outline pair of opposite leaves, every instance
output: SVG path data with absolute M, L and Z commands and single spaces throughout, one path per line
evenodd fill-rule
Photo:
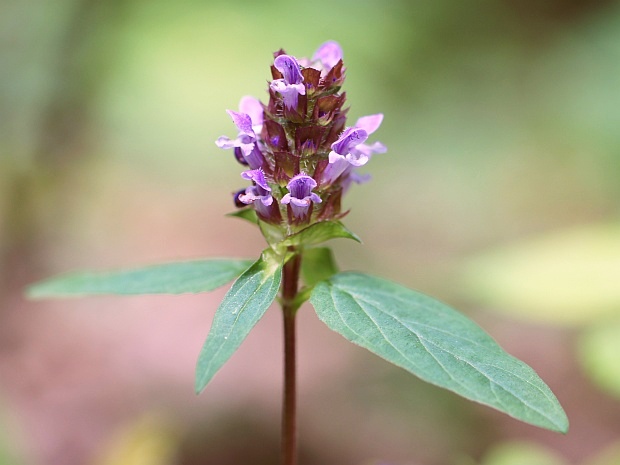
M 540 427 L 564 433 L 568 431 L 568 420 L 561 406 L 549 388 L 529 366 L 508 354 L 476 324 L 458 312 L 432 298 L 394 283 L 364 274 L 351 272 L 337 273 L 330 250 L 326 248 L 310 248 L 304 251 L 304 280 L 310 288 L 309 299 L 320 319 L 331 329 L 353 342 L 428 382 L 450 390 L 464 397 L 493 407 L 515 418 Z M 41 282 L 30 287 L 27 294 L 32 298 L 43 298 L 111 294 L 122 295 L 198 293 L 213 290 L 237 278 L 216 311 L 210 331 L 199 357 L 196 374 L 196 391 L 201 392 L 216 373 L 236 350 L 276 298 L 280 286 L 283 265 L 281 256 L 271 253 L 264 253 L 254 264 L 247 260 L 225 259 L 199 260 L 156 265 L 134 270 L 102 273 L 83 273 L 66 275 Z

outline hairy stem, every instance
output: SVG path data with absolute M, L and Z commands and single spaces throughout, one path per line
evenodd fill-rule
M 283 269 L 282 296 L 282 304 L 284 328 L 284 386 L 282 416 L 282 465 L 297 465 L 296 399 L 296 329 L 295 320 L 296 310 L 293 303 L 298 291 L 298 285 L 301 256 L 297 254 L 287 262 Z

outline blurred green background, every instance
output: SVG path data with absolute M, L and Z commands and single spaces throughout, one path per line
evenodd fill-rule
M 265 100 L 272 52 L 282 47 L 295 56 L 310 56 L 324 40 L 338 40 L 344 48 L 350 118 L 383 112 L 386 121 L 376 135 L 390 150 L 367 165 L 373 182 L 352 189 L 345 200 L 347 225 L 361 236 L 366 244 L 333 243 L 342 268 L 369 271 L 431 294 L 470 314 L 512 354 L 532 365 L 557 394 L 572 422 L 567 437 L 538 430 L 425 384 L 331 334 L 305 306 L 300 313 L 300 425 L 302 465 L 618 465 L 620 457 L 620 283 L 620 2 L 605 0 L 280 1 L 0 0 L 0 465 L 274 464 L 278 455 L 281 333 L 274 307 L 201 397 L 192 395 L 193 365 L 223 291 L 197 296 L 92 299 L 39 303 L 23 301 L 23 286 L 52 273 L 85 268 L 102 269 L 199 256 L 256 256 L 264 245 L 258 231 L 224 215 L 233 209 L 230 193 L 244 185 L 231 153 L 218 150 L 212 141 L 235 130 L 224 110 L 234 108 L 246 93 Z

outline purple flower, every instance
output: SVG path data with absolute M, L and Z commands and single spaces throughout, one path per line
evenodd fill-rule
M 329 155 L 329 163 L 324 171 L 322 181 L 328 184 L 332 183 L 344 173 L 351 170 L 355 167 L 363 166 L 368 162 L 372 154 L 377 153 L 384 153 L 387 149 L 384 145 L 379 142 L 369 145 L 363 143 L 367 140 L 368 135 L 376 131 L 379 127 L 383 119 L 383 114 L 376 114 L 359 118 L 354 127 L 345 129 L 338 139 L 331 146 L 332 150 Z
M 287 55 L 281 55 L 275 58 L 274 63 L 275 68 L 282 73 L 283 78 L 273 80 L 270 84 L 270 89 L 281 94 L 283 98 L 285 107 L 291 109 L 297 107 L 298 99 L 298 95 L 305 95 L 305 86 L 303 83 L 304 79 L 301 73 L 300 67 L 294 58 Z
M 313 56 L 312 61 L 313 63 L 318 62 L 322 73 L 326 73 L 338 63 L 342 59 L 343 55 L 342 49 L 338 43 L 334 41 L 327 41 L 319 47 Z
M 317 187 L 317 182 L 311 176 L 301 173 L 292 178 L 287 185 L 289 193 L 285 194 L 281 201 L 282 204 L 289 204 L 291 208 L 294 217 L 298 220 L 303 220 L 307 218 L 309 209 L 313 202 L 318 203 L 322 202 L 321 198 L 316 194 L 311 191 Z
M 238 198 L 239 202 L 247 205 L 254 204 L 254 207 L 259 216 L 266 218 L 270 218 L 273 213 L 272 205 L 274 205 L 274 200 L 269 186 L 261 169 L 257 169 L 253 170 L 249 170 L 241 173 L 241 176 L 245 179 L 253 181 L 253 185 L 245 189 L 245 193 L 239 195 Z
M 263 112 L 263 108 L 259 100 L 253 97 L 249 96 L 245 96 L 240 100 L 239 107 L 239 112 L 246 114 L 250 117 L 252 123 L 252 127 L 253 131 L 257 134 L 261 132 L 264 117 Z
M 235 148 L 235 155 L 238 160 L 243 163 L 242 159 L 253 169 L 257 169 L 264 166 L 265 160 L 257 145 L 257 137 L 253 127 L 253 121 L 249 114 L 226 110 L 233 120 L 239 131 L 237 138 L 232 140 L 225 136 L 222 136 L 216 140 L 216 145 L 221 148 L 226 149 Z

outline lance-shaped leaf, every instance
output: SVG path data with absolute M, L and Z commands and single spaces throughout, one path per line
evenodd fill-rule
M 282 264 L 265 252 L 262 257 L 257 261 L 237 279 L 222 301 L 215 314 L 210 331 L 199 356 L 197 364 L 195 388 L 197 393 L 201 392 L 217 372 L 239 347 L 250 331 L 264 314 L 275 298 L 280 285 L 282 272 Z
M 310 299 L 319 317 L 329 327 L 346 338 L 428 382 L 451 390 L 464 397 L 493 407 L 525 422 L 555 431 L 566 432 L 568 428 L 567 417 L 553 393 L 530 367 L 503 351 L 495 341 L 471 320 L 436 300 L 388 281 L 357 273 L 340 273 L 316 286 Z
M 119 295 L 166 294 L 198 293 L 211 291 L 236 278 L 250 265 L 252 261 L 236 259 L 208 259 L 169 263 L 149 266 L 131 270 L 100 272 L 85 272 L 62 275 L 34 284 L 27 289 L 27 296 L 34 299 L 112 294 Z

